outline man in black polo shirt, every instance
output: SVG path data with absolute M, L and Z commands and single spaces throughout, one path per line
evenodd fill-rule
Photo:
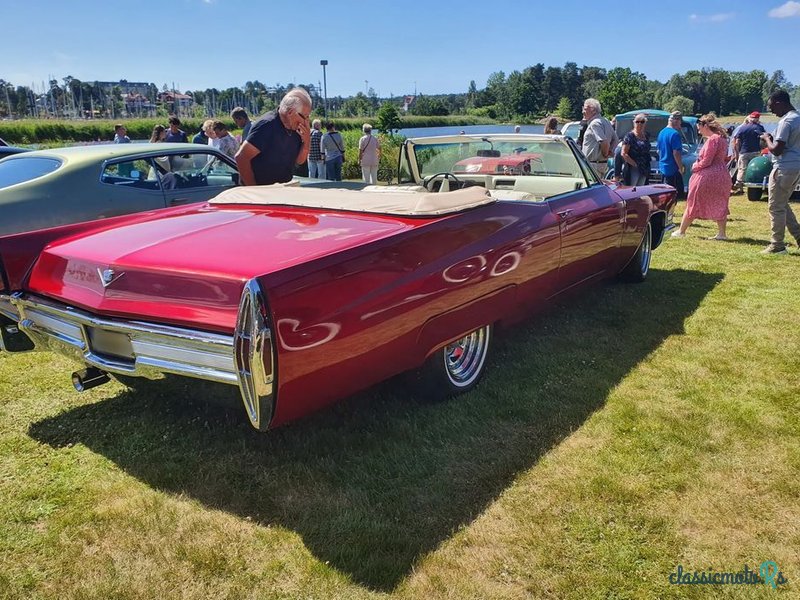
M 278 110 L 267 113 L 253 125 L 248 136 L 235 156 L 243 185 L 267 185 L 291 181 L 294 166 L 306 161 L 310 145 L 310 133 L 309 118 L 312 108 L 312 101 L 308 93 L 302 88 L 297 87 L 289 91 L 281 101 Z

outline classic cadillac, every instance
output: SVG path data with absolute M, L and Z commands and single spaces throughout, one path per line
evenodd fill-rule
M 263 432 L 401 372 L 417 370 L 426 393 L 447 396 L 472 389 L 484 373 L 496 325 L 515 321 L 568 290 L 610 277 L 642 282 L 648 274 L 651 254 L 671 226 L 675 189 L 662 185 L 622 188 L 598 180 L 571 140 L 560 136 L 512 135 L 462 136 L 406 140 L 400 155 L 401 186 L 367 186 L 363 190 L 315 189 L 280 185 L 229 189 L 208 202 L 0 237 L 0 337 L 4 351 L 50 349 L 73 356 L 82 367 L 71 376 L 78 391 L 106 382 L 110 375 L 156 378 L 168 373 L 237 385 L 250 423 Z M 455 165 L 466 159 L 496 161 L 499 155 L 530 157 L 530 171 L 484 170 L 454 173 Z

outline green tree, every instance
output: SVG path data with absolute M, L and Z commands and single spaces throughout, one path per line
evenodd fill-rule
M 402 124 L 398 110 L 391 102 L 384 102 L 380 107 L 377 114 L 377 128 L 381 131 L 391 135 L 393 131 L 401 128 Z
M 775 71 L 771 77 L 762 85 L 762 97 L 765 106 L 768 98 L 773 92 L 780 89 L 790 91 L 791 89 L 791 83 L 786 78 L 783 71 L 779 69 Z
M 676 111 L 680 111 L 685 115 L 690 115 L 693 113 L 694 103 L 691 99 L 684 96 L 677 95 L 672 98 L 663 105 L 663 109 L 670 112 Z
M 555 110 L 561 98 L 566 96 L 562 74 L 562 69 L 558 67 L 548 67 L 544 72 L 543 85 L 542 83 L 543 106 L 544 111 L 549 113 Z
M 478 95 L 478 92 L 475 81 L 471 79 L 468 89 L 466 99 L 466 109 L 473 108 L 476 104 L 477 99 Z
M 603 111 L 607 116 L 628 111 L 636 108 L 644 91 L 644 83 L 646 79 L 642 74 L 632 71 L 628 68 L 617 67 L 609 72 L 601 88 L 598 99 L 603 107 Z
M 429 96 L 419 95 L 416 99 L 413 105 L 412 111 L 414 115 L 435 116 L 440 116 L 450 114 L 440 99 Z
M 572 117 L 575 111 L 575 107 L 582 105 L 584 99 L 582 96 L 582 86 L 583 80 L 582 73 L 578 70 L 576 62 L 566 62 L 562 70 L 562 79 L 564 91 L 563 97 L 567 97 L 570 103 L 571 111 L 563 118 L 568 118 Z M 561 99 L 559 99 L 558 107 L 561 105 Z
M 491 104 L 505 104 L 505 97 L 506 91 L 504 71 L 492 72 L 487 80 L 487 84 L 485 90 L 485 96 L 480 106 Z
M 762 90 L 767 81 L 767 74 L 762 70 L 753 70 L 749 72 L 736 72 L 732 74 L 732 77 L 736 93 L 740 99 L 736 112 L 743 113 L 747 113 L 762 108 L 764 104 L 762 97 Z
M 557 115 L 563 119 L 570 119 L 573 114 L 573 110 L 572 103 L 568 97 L 562 97 L 559 101 L 558 105 L 555 111 Z
M 358 92 L 355 96 L 344 100 L 340 108 L 339 113 L 341 116 L 354 117 L 359 117 L 370 116 L 373 112 L 372 104 L 366 95 L 362 92 Z
M 538 63 L 523 70 L 523 78 L 530 97 L 528 101 L 530 108 L 530 112 L 534 114 L 542 114 L 545 112 L 543 98 L 544 65 L 542 63 Z
M 523 74 L 518 71 L 513 71 L 509 76 L 506 84 L 507 92 L 504 96 L 507 105 L 501 107 L 503 114 L 509 118 L 519 117 L 528 118 L 532 118 L 535 108 L 531 102 L 534 98 L 530 84 Z

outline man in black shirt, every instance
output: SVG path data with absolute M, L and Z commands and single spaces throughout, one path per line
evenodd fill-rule
M 312 101 L 308 93 L 302 88 L 297 87 L 289 91 L 281 101 L 278 110 L 267 113 L 253 125 L 248 136 L 235 156 L 243 185 L 267 185 L 291 181 L 294 166 L 306 161 L 310 145 L 310 133 L 309 118 L 312 108 Z

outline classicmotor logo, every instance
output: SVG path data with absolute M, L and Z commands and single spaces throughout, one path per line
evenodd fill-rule
M 704 571 L 693 571 L 685 570 L 681 564 L 669 576 L 669 583 L 679 585 L 750 585 L 763 584 L 776 588 L 780 585 L 787 584 L 788 580 L 779 569 L 776 562 L 769 560 L 761 563 L 758 571 L 752 570 L 746 564 L 741 571 L 717 571 L 711 568 Z

